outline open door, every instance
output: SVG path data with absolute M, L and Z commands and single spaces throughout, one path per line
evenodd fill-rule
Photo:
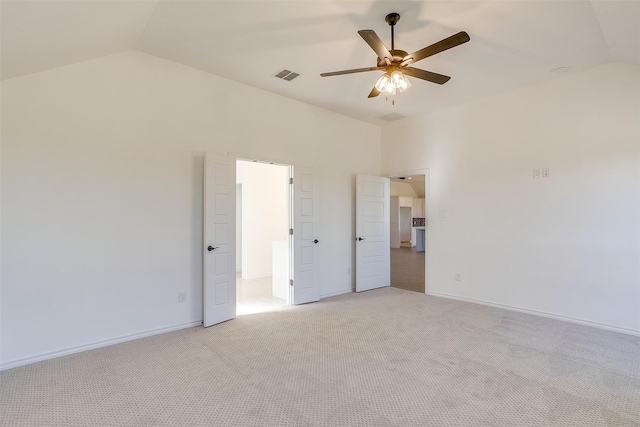
M 234 318 L 236 314 L 236 281 L 235 260 L 236 254 L 235 211 L 236 207 L 235 158 L 209 153 L 205 154 L 204 180 L 203 249 L 203 325 L 207 327 Z
M 356 178 L 356 292 L 364 291 L 382 287 L 390 286 L 390 186 L 389 179 L 385 177 L 362 175 L 358 174 Z
M 294 253 L 293 266 L 293 296 L 292 300 L 294 304 L 302 304 L 320 300 L 320 285 L 318 279 L 318 250 L 321 243 L 319 234 L 319 209 L 318 184 L 313 169 L 295 166 L 293 183 L 294 191 L 293 207 L 294 212 L 293 219 Z

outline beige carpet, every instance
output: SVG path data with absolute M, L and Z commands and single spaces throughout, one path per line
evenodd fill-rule
M 192 328 L 0 372 L 0 426 L 445 426 L 640 426 L 640 338 L 542 318 L 388 288 L 359 294 L 350 294 L 299 307 L 287 307 L 275 312 L 244 316 L 207 329 Z

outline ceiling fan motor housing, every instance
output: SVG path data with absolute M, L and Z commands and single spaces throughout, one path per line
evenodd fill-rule
M 388 51 L 392 54 L 392 59 L 391 63 L 399 65 L 408 54 L 406 51 L 395 49 Z M 378 58 L 378 66 L 385 66 L 388 64 L 387 63 L 384 59 Z

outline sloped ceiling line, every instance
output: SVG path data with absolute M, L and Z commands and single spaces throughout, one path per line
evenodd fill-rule
M 134 44 L 136 50 L 140 50 L 139 48 L 141 41 L 145 34 L 150 23 L 154 17 L 158 8 L 158 6 L 159 0 L 146 0 L 150 3 L 154 3 L 154 7 L 152 12 L 150 13 L 148 18 L 144 26 L 140 32 Z

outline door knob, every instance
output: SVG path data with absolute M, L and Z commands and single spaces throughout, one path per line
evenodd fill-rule
M 212 251 L 220 247 L 216 247 L 208 246 L 207 249 L 208 251 Z
M 320 242 L 316 239 L 312 242 L 316 244 Z
M 359 237 L 358 236 L 357 240 L 360 241 L 367 240 L 365 238 Z

